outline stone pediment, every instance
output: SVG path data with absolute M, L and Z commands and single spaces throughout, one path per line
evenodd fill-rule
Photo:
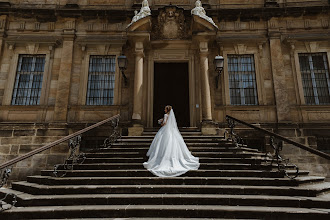
M 171 6 L 166 6 L 163 8 L 159 9 L 159 12 L 158 16 L 153 18 L 152 33 L 151 38 L 154 40 L 165 39 L 185 39 L 189 38 L 190 27 L 190 23 L 191 23 L 189 18 L 187 19 L 184 14 L 184 9 L 180 8 L 179 7 L 170 5 Z
M 194 15 L 192 15 L 193 17 L 193 23 L 192 27 L 194 32 L 213 31 L 217 32 L 218 28 L 208 21 L 198 16 Z
M 200 6 L 200 1 L 196 1 L 196 7 L 189 12 L 191 13 L 187 13 L 188 11 L 184 9 L 174 5 L 169 5 L 158 9 L 158 13 L 149 14 L 148 4 L 146 0 L 144 0 L 145 4 L 141 9 L 139 13 L 136 11 L 131 23 L 127 26 L 127 31 L 132 33 L 135 32 L 149 32 L 151 40 L 188 40 L 192 38 L 193 33 L 199 33 L 204 32 L 208 34 L 217 32 L 218 28 L 211 18 L 207 16 L 204 9 Z M 143 7 L 148 14 L 143 15 Z
M 127 29 L 127 31 L 131 32 L 136 31 L 150 31 L 151 29 L 151 16 L 146 16 L 148 17 L 145 17 L 131 24 Z

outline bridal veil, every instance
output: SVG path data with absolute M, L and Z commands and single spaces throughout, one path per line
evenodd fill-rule
M 174 112 L 171 110 L 165 125 L 158 131 L 151 144 L 150 148 L 147 153 L 147 156 L 149 156 L 149 160 L 143 164 L 145 168 L 155 175 L 161 177 L 170 177 L 179 176 L 185 173 L 190 170 L 197 170 L 199 167 L 199 158 L 192 155 L 187 147 L 179 130 L 177 124 Z

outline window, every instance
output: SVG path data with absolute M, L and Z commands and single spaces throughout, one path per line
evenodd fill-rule
M 330 84 L 329 75 L 329 71 L 326 53 L 300 53 L 299 56 L 300 69 L 301 73 L 304 95 L 306 104 L 315 105 L 330 104 L 330 90 L 329 86 Z
M 230 97 L 230 101 L 232 105 L 258 105 L 257 94 L 256 81 L 254 61 L 254 55 L 228 55 L 228 67 L 229 81 Z
M 43 77 L 45 62 L 45 55 L 20 55 L 19 57 L 16 76 L 13 93 L 12 100 L 12 105 L 40 105 L 40 98 L 42 85 Z
M 114 96 L 115 74 L 115 69 L 116 65 L 115 60 L 116 62 L 115 56 L 90 56 L 89 66 L 88 83 L 87 92 L 87 96 L 86 105 L 112 105 L 114 102 Z

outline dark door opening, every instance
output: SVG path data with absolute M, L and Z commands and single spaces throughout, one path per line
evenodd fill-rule
M 189 127 L 190 125 L 189 93 L 189 84 L 188 63 L 154 63 L 154 94 L 153 117 L 153 127 L 159 127 L 157 120 L 164 117 L 164 109 L 166 105 L 171 105 L 175 114 L 178 126 L 179 127 Z

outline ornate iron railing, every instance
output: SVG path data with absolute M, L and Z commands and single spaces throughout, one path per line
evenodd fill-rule
M 270 146 L 274 149 L 274 153 L 267 152 L 265 156 L 271 159 L 270 166 L 275 162 L 277 163 L 277 167 L 279 171 L 284 173 L 287 177 L 292 179 L 296 178 L 299 174 L 299 168 L 294 164 L 290 164 L 289 159 L 285 159 L 280 156 L 280 152 L 282 151 L 283 147 L 283 142 L 285 142 L 293 145 L 309 152 L 315 154 L 324 158 L 330 160 L 330 155 L 299 143 L 289 139 L 280 135 L 259 127 L 253 125 L 243 121 L 230 116 L 226 114 L 226 118 L 229 129 L 229 131 L 225 131 L 224 135 L 226 139 L 231 141 L 235 146 L 239 148 L 244 143 L 242 138 L 237 134 L 234 131 L 237 123 L 247 126 L 266 135 L 270 136 Z M 286 170 L 287 166 L 293 168 L 296 172 L 290 175 Z
M 85 161 L 86 157 L 85 153 L 81 152 L 79 152 L 81 140 L 81 135 L 79 135 L 69 140 L 69 145 L 70 153 L 69 157 L 65 160 L 64 164 L 60 164 L 54 165 L 54 169 L 53 173 L 55 177 L 62 177 L 66 176 L 66 175 L 69 170 L 73 170 L 73 167 L 76 165 L 81 164 Z M 110 121 L 112 129 L 109 130 L 109 136 L 104 140 L 102 147 L 108 148 L 111 147 L 116 140 L 121 137 L 121 134 L 119 124 L 119 117 Z M 59 168 L 62 168 L 60 172 Z
M 112 117 L 99 122 L 58 140 L 43 146 L 23 155 L 6 162 L 0 165 L 0 187 L 6 185 L 12 171 L 12 167 L 17 163 L 49 149 L 53 147 L 66 141 L 69 141 L 69 149 L 70 153 L 68 159 L 65 160 L 64 164 L 56 165 L 54 167 L 54 175 L 58 177 L 62 177 L 66 175 L 66 171 L 72 170 L 74 165 L 83 163 L 86 157 L 84 153 L 79 153 L 81 139 L 81 135 L 91 130 L 109 122 L 111 122 L 112 129 L 108 138 L 106 138 L 104 142 L 106 145 L 106 147 L 110 147 L 117 139 L 117 138 L 121 136 L 119 126 L 120 115 L 116 115 Z M 10 208 L 6 207 L 5 209 L 5 203 L 7 206 L 9 205 L 4 202 L 10 194 L 5 194 L 4 198 L 0 199 L 0 211 L 6 210 Z M 14 206 L 16 202 L 16 195 L 12 195 L 13 197 L 13 202 L 11 202 L 11 206 Z M 63 168 L 63 174 L 59 175 L 59 167 Z

